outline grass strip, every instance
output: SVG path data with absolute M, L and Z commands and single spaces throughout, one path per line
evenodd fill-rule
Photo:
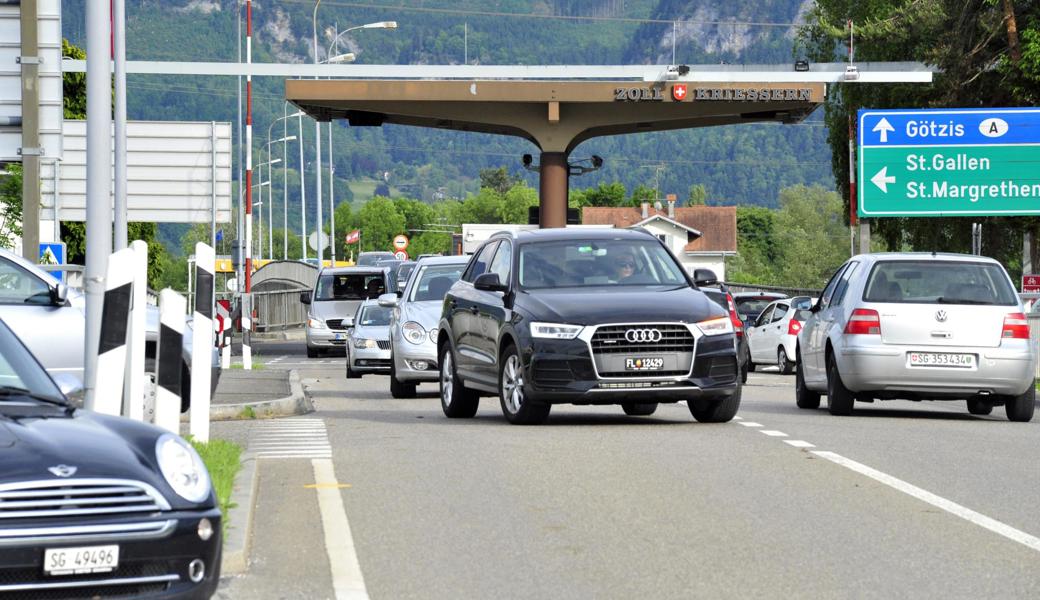
M 222 514 L 222 522 L 226 528 L 228 521 L 228 510 L 235 505 L 230 501 L 234 479 L 241 467 L 240 457 L 243 449 L 238 445 L 230 441 L 219 439 L 212 439 L 207 443 L 202 443 L 195 440 L 189 440 L 204 462 L 209 472 Z

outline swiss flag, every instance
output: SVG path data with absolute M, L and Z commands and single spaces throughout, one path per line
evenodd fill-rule
M 345 241 L 346 244 L 353 244 L 358 242 L 360 238 L 360 230 L 356 229 L 347 234 Z
M 672 93 L 674 101 L 683 101 L 687 94 L 687 86 L 684 84 L 677 84 L 673 86 Z

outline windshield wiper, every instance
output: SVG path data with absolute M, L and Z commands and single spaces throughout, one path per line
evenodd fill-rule
M 966 299 L 952 298 L 938 297 L 935 302 L 942 304 L 953 304 L 976 305 L 991 305 L 995 303 L 990 301 Z
M 65 399 L 57 397 L 34 393 L 27 389 L 14 386 L 6 386 L 0 386 L 0 399 L 6 397 L 17 396 L 26 397 L 35 400 L 64 407 L 70 406 Z

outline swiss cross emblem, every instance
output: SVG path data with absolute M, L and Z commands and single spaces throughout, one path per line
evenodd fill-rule
M 674 100 L 679 101 L 683 101 L 687 94 L 687 86 L 684 84 L 677 84 L 673 86 L 672 93 Z

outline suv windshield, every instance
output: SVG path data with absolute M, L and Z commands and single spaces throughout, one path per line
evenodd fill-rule
M 341 274 L 324 274 L 319 277 L 314 297 L 314 301 L 351 300 L 373 299 L 386 292 L 383 273 L 343 273 Z
M 1008 305 L 1017 305 L 1017 297 L 1001 267 L 997 264 L 977 262 L 923 260 L 919 261 L 892 261 L 880 262 L 873 268 L 864 293 L 864 300 L 868 302 L 901 303 Z
M 521 245 L 519 261 L 520 287 L 528 289 L 538 289 L 556 287 L 582 287 L 624 285 L 689 285 L 679 266 L 660 244 L 655 242 L 624 239 L 620 240 L 577 240 L 529 243 Z
M 466 267 L 465 263 L 455 265 L 431 266 L 423 267 L 418 276 L 417 283 L 413 285 L 409 300 L 417 302 L 426 301 L 443 301 L 448 290 L 461 276 Z
M 388 326 L 390 318 L 391 312 L 390 308 L 383 307 L 376 305 L 369 305 L 362 308 L 356 326 Z

